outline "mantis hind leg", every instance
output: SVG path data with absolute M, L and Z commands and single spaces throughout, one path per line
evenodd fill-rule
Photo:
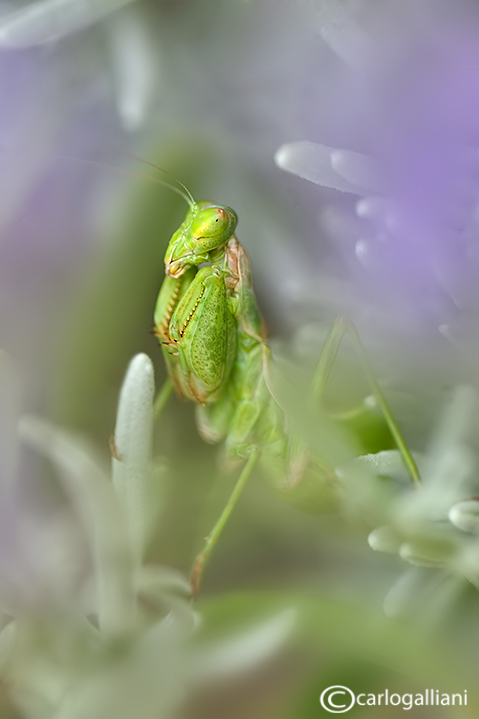
M 196 410 L 196 421 L 198 430 L 203 439 L 210 443 L 218 443 L 226 439 L 226 449 L 229 456 L 233 457 L 248 458 L 252 446 L 256 446 L 256 442 L 252 443 L 252 437 L 256 437 L 255 428 L 263 413 L 268 399 L 268 392 L 262 376 L 258 373 L 256 384 L 244 381 L 243 372 L 239 369 L 233 376 L 233 382 L 228 387 L 215 404 L 206 407 L 198 406 Z
M 256 428 L 269 400 L 269 392 L 264 377 L 263 365 L 264 343 L 253 339 L 245 331 L 238 331 L 238 349 L 230 391 L 233 397 L 235 409 L 232 415 L 226 439 L 226 449 L 228 454 L 233 457 L 247 458 L 251 452 L 252 448 L 259 445 Z
M 263 459 L 262 464 L 275 483 L 277 489 L 288 491 L 293 490 L 313 471 L 320 474 L 325 480 L 337 480 L 335 473 L 311 453 L 305 442 L 293 430 L 284 431 L 282 442 L 277 418 L 275 421 L 274 411 L 281 411 L 271 396 L 269 411 L 265 411 L 258 424 L 257 433 L 262 434 Z M 354 325 L 340 316 L 333 322 L 324 342 L 312 380 L 310 390 L 310 399 L 312 406 L 322 405 L 325 392 L 343 336 L 348 332 L 352 338 L 361 366 L 383 417 L 388 430 L 398 449 L 399 453 L 412 481 L 416 483 L 420 481 L 419 473 L 413 457 L 404 439 L 383 392 L 375 376 Z M 283 479 L 278 486 L 278 477 Z M 364 413 L 371 412 L 364 407 Z

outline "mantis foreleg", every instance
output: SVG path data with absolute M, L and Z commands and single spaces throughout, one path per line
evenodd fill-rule
M 254 448 L 251 452 L 223 511 L 215 525 L 205 541 L 203 549 L 197 556 L 194 562 L 191 574 L 192 595 L 195 596 L 199 587 L 203 570 L 230 516 L 235 507 L 260 456 L 260 452 L 258 448 Z

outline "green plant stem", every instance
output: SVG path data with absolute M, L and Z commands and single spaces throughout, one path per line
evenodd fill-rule
M 377 381 L 356 329 L 354 325 L 343 317 L 339 317 L 334 320 L 324 343 L 317 366 L 314 373 L 312 383 L 312 398 L 315 403 L 319 404 L 323 398 L 324 393 L 341 342 L 346 331 L 350 331 L 354 341 L 354 345 L 364 372 L 377 403 L 383 415 L 401 456 L 403 462 L 413 483 L 420 484 L 420 475 L 416 463 L 392 414 L 384 394 Z
M 209 535 L 207 536 L 203 550 L 198 554 L 194 562 L 191 574 L 191 581 L 193 596 L 197 594 L 199 587 L 203 570 L 233 510 L 236 505 L 251 474 L 260 456 L 260 451 L 258 447 L 253 447 L 246 463 L 239 477 L 224 509 L 218 520 Z
M 420 474 L 416 463 L 407 445 L 396 421 L 393 416 L 386 399 L 376 379 L 363 346 L 356 329 L 352 324 L 348 323 L 354 339 L 359 358 L 364 372 L 372 389 L 376 401 L 382 412 L 387 424 L 397 446 L 402 459 L 413 483 L 420 484 Z

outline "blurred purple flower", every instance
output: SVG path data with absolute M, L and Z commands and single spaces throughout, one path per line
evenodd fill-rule
M 420 324 L 426 320 L 442 328 L 461 313 L 479 309 L 479 201 L 479 14 L 469 4 L 461 3 L 451 14 L 443 4 L 420 3 L 398 23 L 392 2 L 379 21 L 366 14 L 361 20 L 369 35 L 368 53 L 353 67 L 344 67 L 328 109 L 315 108 L 324 145 L 304 141 L 283 145 L 276 154 L 277 165 L 318 184 L 361 196 L 352 202 L 350 195 L 332 202 L 322 215 L 322 224 L 344 252 L 351 271 L 360 289 L 378 304 L 404 314 Z M 351 20 L 350 34 L 355 30 Z

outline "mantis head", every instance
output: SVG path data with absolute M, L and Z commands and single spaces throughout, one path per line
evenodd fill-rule
M 172 236 L 165 255 L 166 275 L 177 278 L 183 275 L 189 267 L 199 265 L 209 260 L 209 253 L 225 244 L 234 233 L 238 219 L 234 210 L 226 206 L 217 205 L 208 201 L 203 201 L 191 204 L 183 222 L 176 232 Z

